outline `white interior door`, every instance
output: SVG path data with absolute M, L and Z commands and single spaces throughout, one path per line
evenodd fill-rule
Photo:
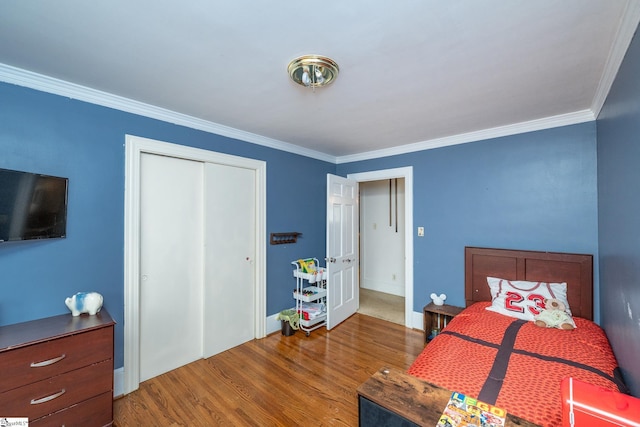
M 331 329 L 352 315 L 357 311 L 359 303 L 358 266 L 358 225 L 359 217 L 357 201 L 358 185 L 356 181 L 333 175 L 327 174 L 327 255 L 326 259 L 327 273 L 327 329 Z
M 254 263 L 256 238 L 256 185 L 255 170 L 245 168 L 207 163 L 205 167 L 205 216 L 205 283 L 204 357 L 208 357 L 253 339 L 256 312 Z
M 140 196 L 140 380 L 143 381 L 198 359 L 202 357 L 203 221 L 202 163 L 146 153 L 141 155 L 141 185 L 144 190 Z

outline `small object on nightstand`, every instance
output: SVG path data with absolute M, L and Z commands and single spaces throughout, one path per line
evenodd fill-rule
M 440 306 L 444 305 L 444 302 L 446 299 L 447 298 L 445 294 L 442 294 L 438 295 L 434 293 L 433 292 L 430 296 L 434 304 Z
M 437 336 L 443 328 L 447 325 L 449 321 L 463 310 L 463 308 L 445 304 L 441 305 L 437 305 L 432 302 L 423 307 L 424 327 L 424 336 L 425 344 Z

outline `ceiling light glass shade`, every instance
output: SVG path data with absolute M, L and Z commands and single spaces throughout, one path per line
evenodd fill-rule
M 336 78 L 339 72 L 339 68 L 336 62 L 327 57 L 316 55 L 303 55 L 291 61 L 288 66 L 288 71 L 289 75 L 294 82 L 307 87 L 318 87 L 325 86 L 333 82 Z
M 308 70 L 304 69 L 302 74 L 301 83 L 305 86 L 310 86 L 311 82 L 310 76 Z

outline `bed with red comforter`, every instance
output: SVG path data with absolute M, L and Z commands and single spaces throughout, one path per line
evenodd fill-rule
M 563 378 L 570 377 L 611 390 L 627 392 L 618 369 L 616 360 L 604 331 L 593 321 L 593 268 L 591 255 L 466 247 L 465 252 L 465 295 L 467 308 L 454 318 L 440 334 L 430 342 L 408 370 L 409 374 L 449 390 L 460 392 L 501 408 L 512 414 L 543 426 L 562 426 L 562 398 L 560 385 Z M 496 295 L 488 284 L 488 277 L 504 278 L 508 281 L 561 282 L 565 287 L 565 300 L 570 309 L 576 328 L 572 330 L 538 327 L 534 322 L 487 310 L 489 306 L 496 306 Z M 512 304 L 514 295 L 507 293 L 506 304 Z M 524 291 L 522 300 L 526 303 L 531 296 Z
M 428 344 L 409 369 L 408 373 L 445 388 L 472 396 L 501 408 L 512 414 L 544 426 L 558 426 L 562 424 L 560 383 L 563 378 L 570 377 L 609 389 L 624 391 L 624 385 L 619 376 L 616 360 L 603 330 L 593 322 L 583 318 L 575 317 L 576 329 L 569 331 L 536 326 L 533 322 L 506 316 L 486 309 L 490 302 L 479 302 L 472 305 L 456 316 L 436 338 Z

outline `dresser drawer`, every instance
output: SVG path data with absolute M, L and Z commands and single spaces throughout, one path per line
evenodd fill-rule
M 3 373 L 0 377 L 0 393 L 28 384 L 32 383 L 97 362 L 113 358 L 113 326 L 110 326 L 44 342 L 37 344 L 0 353 L 0 363 Z
M 113 397 L 110 391 L 50 415 L 34 420 L 30 420 L 29 426 L 34 427 L 58 427 L 62 426 L 69 427 L 99 427 L 112 425 L 113 414 L 112 413 L 112 405 Z
M 65 408 L 106 392 L 112 393 L 113 373 L 113 359 L 105 361 L 69 372 L 5 392 L 0 395 L 0 412 L 3 416 L 24 417 L 31 419 L 36 419 L 46 415 L 52 414 Z

